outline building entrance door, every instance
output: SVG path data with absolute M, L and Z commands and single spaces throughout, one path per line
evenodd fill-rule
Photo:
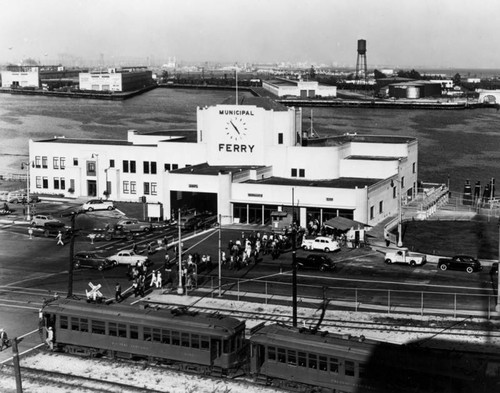
M 91 197 L 96 197 L 97 195 L 97 188 L 96 181 L 94 180 L 87 180 L 87 195 Z

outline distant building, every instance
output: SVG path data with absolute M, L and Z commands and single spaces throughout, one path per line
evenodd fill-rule
M 13 87 L 16 88 L 22 87 L 39 88 L 40 86 L 40 79 L 38 67 L 22 67 L 15 71 L 1 71 L 1 86 L 9 88 Z
M 466 82 L 469 83 L 477 83 L 477 84 L 481 82 L 481 79 L 479 78 L 467 78 Z
M 434 82 L 419 80 L 421 81 L 411 81 L 389 84 L 388 87 L 388 96 L 395 98 L 401 98 L 414 99 L 434 97 L 440 97 L 442 94 L 442 88 L 440 83 L 434 83 Z
M 276 79 L 262 82 L 263 88 L 268 91 L 279 97 L 287 96 L 291 96 L 303 98 L 326 97 L 336 97 L 337 93 L 337 86 L 331 86 L 321 85 L 316 81 L 293 80 L 284 78 L 278 78 Z
M 105 91 L 111 91 L 122 92 L 138 90 L 153 84 L 152 72 L 142 67 L 138 68 L 128 68 L 116 69 L 112 68 L 105 71 L 96 71 L 81 73 L 79 75 L 80 90 Z
M 500 90 L 490 90 L 476 89 L 476 90 L 479 94 L 478 102 L 481 103 L 493 104 L 497 104 L 500 103 Z

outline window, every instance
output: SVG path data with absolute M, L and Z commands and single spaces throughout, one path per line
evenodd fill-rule
M 143 173 L 145 174 L 149 174 L 150 172 L 149 162 L 148 161 L 144 161 L 143 164 Z
M 75 189 L 75 181 L 74 179 L 70 179 L 70 189 L 74 191 Z
M 36 188 L 41 188 L 42 186 L 42 180 L 41 176 L 36 176 Z
M 327 365 L 327 357 L 325 356 L 319 356 L 319 370 L 323 371 L 327 371 L 328 370 Z
M 416 163 L 413 163 L 412 166 L 412 173 L 416 173 Z
M 396 199 L 397 195 L 397 191 L 396 187 L 393 187 L 393 199 Z
M 161 332 L 161 342 L 166 344 L 170 344 L 171 343 L 170 334 L 170 330 L 164 329 L 162 329 Z
M 207 351 L 210 349 L 210 344 L 208 336 L 201 336 L 201 349 Z
M 157 174 L 157 163 L 152 161 L 150 164 L 150 170 L 151 174 Z
M 306 367 L 307 362 L 306 359 L 306 353 L 302 352 L 298 352 L 298 365 L 301 367 Z
M 115 161 L 114 159 L 110 159 L 109 162 L 109 166 L 110 168 L 114 168 L 115 166 Z
M 41 159 L 40 156 L 36 156 L 35 159 L 35 166 L 36 168 L 40 168 L 41 166 L 40 161 L 41 163 Z
M 123 171 L 124 173 L 128 173 L 129 171 L 129 162 L 128 160 L 124 160 L 123 163 Z
M 148 182 L 144 182 L 144 195 L 149 195 L 150 191 L 150 183 Z
M 189 333 L 181 333 L 181 346 L 184 347 L 190 347 L 190 340 Z
M 130 184 L 130 193 L 132 194 L 136 194 L 136 183 L 135 181 L 131 181 Z
M 157 328 L 153 328 L 152 331 L 152 341 L 157 342 L 161 342 L 161 329 Z
M 175 331 L 172 331 L 172 345 L 179 346 L 180 346 L 180 333 Z
M 125 324 L 118 324 L 118 337 L 122 337 L 125 338 L 127 337 L 126 326 Z
M 78 158 L 73 158 L 73 164 L 74 166 L 78 166 Z
M 130 161 L 130 173 L 136 173 L 136 162 L 134 161 Z
M 53 157 L 53 169 L 59 169 L 59 158 L 57 157 Z
M 345 363 L 345 375 L 348 376 L 354 376 L 355 374 L 355 366 L 354 362 L 346 360 Z
M 299 177 L 304 178 L 305 176 L 305 169 L 299 169 Z
M 370 219 L 374 219 L 374 206 L 371 206 L 370 209 Z
M 43 177 L 42 180 L 42 186 L 44 189 L 48 189 L 48 177 Z
M 283 133 L 278 133 L 278 144 L 283 144 Z
M 151 183 L 151 195 L 157 195 L 157 183 Z
M 146 341 L 152 341 L 152 337 L 151 328 L 147 327 L 144 327 L 143 330 L 143 340 Z
M 132 325 L 130 325 L 130 339 L 138 339 L 139 337 L 138 330 L 138 326 Z
M 54 189 L 57 189 L 55 190 L 59 189 L 60 184 L 59 182 L 59 178 L 56 177 L 53 179 L 54 183 Z
M 383 212 L 383 201 L 380 201 L 379 204 L 379 214 L 382 214 Z
M 197 349 L 201 348 L 200 347 L 200 339 L 199 335 L 195 334 L 192 334 L 191 337 L 191 347 Z
M 65 169 L 65 157 L 61 157 L 60 160 L 60 169 L 63 170 Z
M 42 156 L 42 168 L 47 168 L 48 166 L 47 160 L 48 162 L 48 160 L 46 156 Z
M 123 192 L 124 194 L 128 194 L 129 192 L 129 182 L 127 181 L 123 181 Z
M 96 162 L 94 161 L 87 161 L 87 176 L 96 176 Z
M 278 348 L 278 362 L 282 363 L 286 363 L 286 350 L 281 348 Z
M 296 168 L 292 168 L 291 171 L 291 177 L 297 177 L 297 170 Z
M 276 349 L 277 348 L 269 346 L 271 347 L 268 347 L 268 360 L 276 360 Z
M 405 186 L 405 180 L 404 175 L 401 179 L 401 186 L 404 190 Z
M 94 334 L 100 334 L 104 335 L 105 333 L 105 322 L 103 321 L 92 320 L 91 328 L 91 332 Z
M 313 354 L 309 354 L 308 357 L 308 367 L 312 369 L 317 369 L 317 355 Z
M 287 356 L 288 364 L 292 365 L 296 365 L 297 363 L 297 355 L 295 350 L 288 350 L 287 352 Z
M 339 366 L 339 360 L 336 358 L 330 358 L 329 361 L 330 372 L 333 373 L 338 374 Z
M 172 164 L 172 170 L 174 170 L 178 169 L 178 164 Z
M 166 171 L 170 171 L 171 169 L 171 165 L 166 163 L 165 165 L 164 163 L 164 170 Z
M 111 336 L 118 336 L 118 331 L 117 324 L 112 322 L 109 322 L 108 327 L 108 335 Z
M 68 329 L 68 317 L 66 316 L 61 315 L 60 318 L 60 328 L 63 329 Z

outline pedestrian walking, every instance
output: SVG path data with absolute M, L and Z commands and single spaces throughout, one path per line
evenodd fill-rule
M 47 330 L 47 337 L 45 341 L 48 346 L 50 350 L 53 350 L 53 341 L 54 335 L 52 327 L 49 327 Z
M 138 284 L 139 279 L 137 278 L 135 278 L 132 285 L 134 296 L 135 297 L 137 297 L 139 292 L 139 282 Z
M 115 298 L 116 302 L 119 302 L 123 300 L 122 293 L 122 289 L 120 283 L 117 282 L 115 285 Z
M 64 246 L 64 243 L 62 239 L 62 235 L 61 231 L 59 231 L 57 237 L 56 235 L 57 243 L 56 245 L 60 245 Z
M 33 233 L 33 228 L 30 226 L 28 230 L 29 238 L 31 241 Z
M 156 288 L 161 288 L 162 286 L 162 278 L 161 271 L 158 270 L 156 276 L 156 283 L 155 281 Z
M 9 340 L 7 334 L 3 328 L 1 329 L 0 330 L 0 351 L 3 351 L 4 347 L 7 348 L 9 347 Z
M 152 271 L 150 287 L 153 288 L 151 287 L 156 287 L 157 275 L 156 271 L 154 270 Z

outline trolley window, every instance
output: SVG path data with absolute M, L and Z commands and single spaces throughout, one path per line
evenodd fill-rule
M 306 354 L 305 352 L 298 352 L 298 365 L 301 367 L 306 367 L 307 363 Z
M 172 345 L 179 346 L 180 346 L 180 333 L 175 331 L 172 331 Z
M 228 353 L 230 352 L 230 341 L 228 340 L 223 340 L 223 353 L 227 354 Z
M 201 349 L 203 350 L 207 350 L 207 352 L 210 348 L 209 340 L 208 336 L 201 336 Z
M 360 364 L 358 366 L 359 378 L 362 379 L 366 378 L 366 369 L 364 365 Z
M 325 356 L 319 356 L 319 369 L 322 371 L 328 371 L 327 362 L 327 357 Z
M 297 364 L 297 355 L 295 350 L 288 350 L 287 352 L 287 356 L 288 364 L 296 366 Z
M 104 335 L 105 333 L 105 321 L 93 320 L 91 322 L 91 332 L 94 334 L 99 334 Z
M 138 339 L 139 337 L 138 330 L 138 326 L 134 325 L 130 325 L 130 338 L 133 339 Z
M 118 324 L 118 336 L 121 337 L 126 338 L 127 336 L 127 332 L 126 325 L 124 324 Z
M 89 323 L 88 319 L 82 318 L 80 320 L 80 331 L 84 332 L 88 332 L 89 330 Z
M 192 334 L 191 337 L 191 344 L 192 348 L 199 349 L 200 347 L 200 339 L 199 335 L 195 334 Z
M 157 328 L 153 328 L 152 331 L 152 340 L 155 342 L 162 342 L 161 337 L 161 329 Z
M 351 361 L 346 360 L 345 363 L 345 375 L 348 376 L 354 376 L 355 374 L 355 363 Z
M 109 322 L 108 325 L 108 335 L 111 336 L 118 336 L 118 329 L 117 324 L 113 322 Z
M 161 332 L 161 342 L 165 344 L 170 344 L 171 340 L 170 339 L 170 330 L 162 329 Z
M 317 355 L 313 354 L 308 354 L 308 367 L 312 369 L 317 369 Z
M 60 316 L 60 328 L 63 329 L 68 329 L 68 317 L 66 316 Z
M 189 333 L 181 333 L 181 346 L 184 347 L 190 347 L 190 340 Z
M 152 329 L 148 327 L 143 327 L 143 340 L 146 341 L 152 341 L 152 333 L 151 331 Z
M 268 347 L 268 359 L 271 360 L 275 361 L 276 359 L 276 349 L 277 348 L 269 346 L 271 347 Z
M 331 358 L 329 359 L 330 371 L 331 373 L 338 374 L 339 370 L 339 360 L 336 358 Z
M 282 363 L 286 363 L 286 350 L 282 348 L 279 348 L 277 349 L 278 353 L 278 358 L 277 356 L 278 362 Z

